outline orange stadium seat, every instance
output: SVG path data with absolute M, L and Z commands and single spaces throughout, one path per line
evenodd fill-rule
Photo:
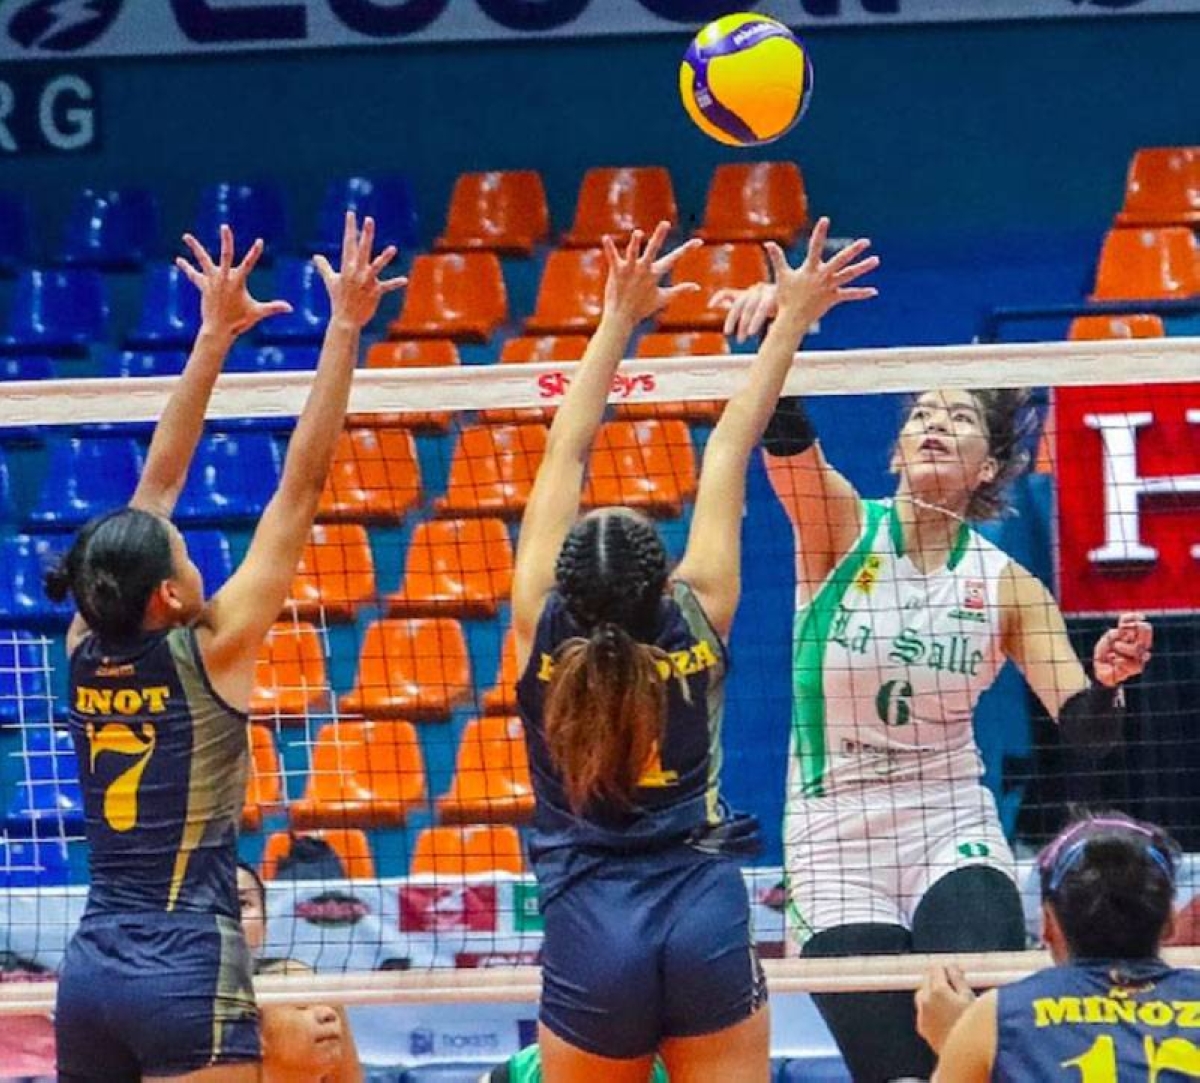
M 462 362 L 457 347 L 452 339 L 433 338 L 378 342 L 369 347 L 366 354 L 365 368 L 415 368 L 457 366 Z M 347 427 L 406 427 L 416 430 L 447 431 L 453 415 L 448 412 L 405 412 L 399 413 L 353 414 L 348 418 Z
M 492 250 L 506 254 L 528 256 L 535 246 L 545 242 L 549 233 L 549 214 L 545 190 L 540 174 L 533 170 L 466 173 L 459 176 L 452 192 L 445 232 L 434 242 L 437 250 Z
M 669 221 L 673 227 L 678 224 L 678 212 L 670 175 L 665 167 L 592 168 L 587 171 L 581 183 L 573 226 L 563 235 L 562 244 L 572 247 L 587 247 L 599 245 L 606 234 L 618 238 L 638 228 L 648 233 L 662 220 Z
M 724 288 L 745 288 L 769 279 L 766 255 L 760 245 L 749 243 L 726 243 L 708 245 L 684 254 L 672 272 L 673 282 L 699 282 L 701 291 L 676 296 L 658 316 L 658 326 L 665 330 L 717 330 L 722 329 L 727 311 L 709 306 L 710 299 L 717 290 Z
M 339 859 L 348 879 L 374 879 L 376 875 L 375 863 L 366 834 L 362 829 L 330 829 L 297 833 L 307 837 L 315 837 L 328 843 Z M 261 868 L 263 880 L 272 880 L 276 877 L 279 863 L 291 852 L 293 832 L 281 831 L 268 836 L 265 844 Z
M 1148 338 L 1164 337 L 1166 333 L 1162 318 L 1154 314 L 1131 314 L 1127 315 L 1106 315 L 1077 317 L 1071 323 L 1067 338 L 1075 341 Z
M 251 693 L 250 712 L 252 716 L 302 724 L 310 714 L 327 711 L 330 699 L 330 686 L 327 674 L 324 646 L 320 634 L 312 624 L 302 621 L 282 621 L 273 626 L 259 654 L 255 672 L 255 686 Z
M 313 748 L 305 795 L 290 806 L 290 820 L 294 827 L 324 827 L 333 826 L 380 827 L 402 825 L 410 811 L 426 803 L 425 771 L 419 740 L 412 723 L 401 720 L 373 721 L 340 721 L 322 726 Z
M 317 524 L 313 527 L 292 586 L 288 604 L 297 616 L 307 619 L 322 617 L 328 622 L 352 621 L 356 606 L 375 596 L 375 568 L 366 530 L 361 524 Z
M 437 800 L 438 819 L 444 823 L 525 822 L 533 815 L 534 799 L 522 723 L 519 718 L 511 716 L 486 716 L 470 720 L 464 729 L 457 754 L 454 775 L 449 791 Z
M 1117 226 L 1135 226 L 1200 225 L 1200 146 L 1145 148 L 1138 150 L 1131 161 L 1128 173 L 1123 207 L 1116 219 Z
M 1184 227 L 1167 227 L 1158 229 L 1113 229 L 1107 235 L 1100 256 L 1092 300 L 1186 299 L 1200 294 L 1200 253 L 1191 229 Z
M 521 875 L 526 870 L 519 832 L 510 824 L 494 825 L 446 826 L 425 828 L 417 838 L 410 868 L 410 875 L 431 875 L 441 877 L 463 877 L 500 872 Z
M 511 714 L 517 710 L 516 685 L 519 675 L 517 671 L 516 644 L 514 631 L 510 627 L 505 634 L 502 646 L 499 667 L 494 685 L 483 693 L 481 701 L 482 708 L 488 715 L 501 714 Z
M 510 593 L 513 570 L 513 552 L 505 522 L 494 517 L 455 520 L 437 520 L 420 524 L 415 530 L 409 547 L 401 589 L 386 598 L 388 616 L 449 615 L 473 618 L 495 617 L 500 602 Z
M 636 356 L 640 358 L 661 358 L 724 355 L 730 353 L 729 343 L 719 331 L 652 332 L 642 336 L 637 345 Z M 719 418 L 724 405 L 723 400 L 693 400 L 627 404 L 616 407 L 616 417 L 627 419 L 679 419 L 712 424 Z
M 435 502 L 437 514 L 447 516 L 492 516 L 515 517 L 523 511 L 545 449 L 546 429 L 539 425 L 493 426 L 464 427 L 454 450 L 446 495 Z
M 546 261 L 533 314 L 524 321 L 525 332 L 536 334 L 592 333 L 599 324 L 607 271 L 602 249 L 597 248 L 583 249 L 559 249 L 550 253 Z
M 383 619 L 368 626 L 363 640 L 354 688 L 340 699 L 342 713 L 375 718 L 408 718 L 423 720 L 443 718 L 471 695 L 472 685 L 468 652 L 462 628 L 457 620 L 447 618 Z
M 517 336 L 506 340 L 502 346 L 499 361 L 505 364 L 547 362 L 573 362 L 581 359 L 588 342 L 587 336 L 567 334 L 563 335 Z M 481 411 L 478 416 L 480 421 L 487 424 L 549 423 L 554 411 L 552 407 L 529 407 L 525 408 L 493 408 Z
M 457 341 L 486 342 L 500 324 L 508 319 L 507 295 L 500 263 L 496 255 L 490 252 L 420 254 L 414 258 L 400 316 L 387 327 L 389 336 L 399 338 L 418 337 L 447 337 Z
M 808 202 L 803 177 L 797 165 L 789 161 L 751 163 L 724 163 L 715 168 L 708 191 L 703 224 L 697 234 L 707 242 L 755 241 L 773 240 L 785 246 L 791 246 L 810 222 Z
M 420 501 L 422 492 L 420 471 L 415 444 L 411 433 L 403 429 L 346 429 L 339 437 L 328 479 L 318 510 L 318 518 L 323 521 L 398 522 Z
M 248 738 L 250 745 L 250 766 L 242 818 L 242 828 L 247 831 L 261 830 L 263 814 L 282 806 L 282 786 L 280 760 L 272 730 L 263 725 L 249 725 Z
M 613 421 L 602 426 L 593 453 L 583 503 L 588 506 L 624 505 L 657 515 L 675 516 L 681 513 L 684 503 L 694 498 L 696 486 L 696 461 L 688 427 L 682 420 Z

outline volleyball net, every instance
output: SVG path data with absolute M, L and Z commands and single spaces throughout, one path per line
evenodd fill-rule
M 337 1002 L 534 998 L 542 922 L 523 843 L 534 805 L 516 699 L 509 598 L 518 523 L 546 441 L 546 427 L 571 378 L 571 354 L 519 364 L 433 368 L 365 368 L 356 373 L 350 414 L 299 574 L 260 659 L 250 713 L 251 772 L 239 851 L 267 882 L 266 957 L 301 960 L 316 976 L 262 978 L 266 1001 L 309 1000 L 318 992 Z M 1200 339 L 1166 339 L 801 353 L 786 391 L 805 395 L 827 456 L 867 499 L 891 495 L 893 447 L 912 395 L 930 389 L 1031 388 L 1022 437 L 1029 462 L 1007 489 L 1007 510 L 979 530 L 1052 589 L 1080 659 L 1120 612 L 1146 612 L 1156 628 L 1152 663 L 1128 688 L 1123 743 L 1100 757 L 1065 746 L 1052 722 L 1009 665 L 974 712 L 982 771 L 1026 901 L 1030 948 L 1037 943 L 1036 851 L 1078 807 L 1120 809 L 1164 824 L 1184 845 L 1179 943 L 1200 943 L 1192 918 L 1193 852 L 1200 851 L 1200 745 L 1193 734 L 1200 682 L 1200 386 L 1194 381 Z M 7 383 L 0 401 L 5 529 L 0 544 L 0 797 L 5 809 L 0 896 L 11 969 L 54 973 L 86 896 L 86 852 L 75 756 L 66 729 L 65 609 L 43 597 L 39 573 L 88 517 L 129 499 L 172 377 Z M 795 575 L 794 534 L 755 455 L 743 532 L 743 595 L 732 638 L 724 723 L 724 790 L 730 804 L 761 816 L 767 852 L 744 873 L 772 983 L 784 991 L 915 987 L 923 960 L 787 960 L 787 899 L 780 831 L 793 722 Z M 583 506 L 629 505 L 656 519 L 674 560 L 684 551 L 704 448 L 722 404 L 744 379 L 749 355 L 630 359 L 620 368 L 590 468 Z M 310 371 L 224 375 L 176 518 L 212 594 L 237 566 L 279 477 L 288 438 L 312 380 Z M 995 601 L 983 575 L 959 579 L 958 630 L 901 621 L 888 643 L 858 645 L 894 667 L 920 666 L 953 697 L 988 665 L 971 635 Z M 973 982 L 993 985 L 1040 965 L 1039 953 L 967 959 Z M 38 984 L 0 989 L 0 1013 L 42 1010 L 53 994 Z M 887 838 L 864 851 L 872 876 L 901 878 L 896 847 Z M 879 723 L 902 730 L 910 711 L 899 677 L 877 711 Z M 928 807 L 953 814 L 954 791 L 930 785 Z M 890 800 L 883 754 L 871 801 Z M 854 654 L 853 622 L 826 630 Z M 136 704 L 112 704 L 133 732 L 141 722 Z M 849 590 L 877 589 L 870 561 Z

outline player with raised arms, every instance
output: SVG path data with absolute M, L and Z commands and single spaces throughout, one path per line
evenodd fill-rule
M 128 506 L 95 518 L 80 531 L 60 567 L 46 578 L 51 597 L 71 595 L 78 610 L 68 632 L 70 719 L 84 799 L 91 883 L 85 913 L 67 951 L 59 983 L 56 1019 L 59 1077 L 65 1083 L 117 1083 L 168 1078 L 199 1083 L 249 1083 L 259 1078 L 260 1038 L 248 955 L 239 920 L 235 850 L 248 770 L 247 713 L 259 648 L 283 606 L 310 530 L 344 418 L 362 327 L 373 317 L 382 296 L 405 283 L 377 277 L 397 254 L 391 245 L 373 258 L 374 221 L 347 215 L 339 271 L 320 255 L 314 259 L 331 298 L 331 313 L 313 383 L 288 449 L 279 486 L 260 519 L 244 560 L 229 581 L 209 600 L 182 536 L 170 521 L 197 446 L 214 384 L 235 338 L 286 305 L 255 302 L 246 282 L 262 250 L 261 241 L 235 266 L 232 231 L 223 226 L 218 262 L 192 237 L 185 237 L 196 263 L 178 262 L 201 293 L 201 325 L 193 352 L 157 424 L 142 475 Z
M 890 465 L 899 482 L 892 500 L 865 500 L 827 459 L 800 398 L 781 399 L 764 437 L 767 472 L 794 529 L 797 592 L 793 642 L 791 757 L 785 807 L 784 850 L 790 934 L 806 956 L 1022 949 L 1027 939 L 1013 860 L 991 794 L 981 783 L 982 761 L 973 734 L 973 708 L 1008 659 L 1015 663 L 1069 742 L 1104 751 L 1121 738 L 1123 714 L 1120 684 L 1142 671 L 1150 656 L 1151 628 L 1138 614 L 1127 614 L 1095 644 L 1090 679 L 1076 656 L 1055 599 L 1037 579 L 971 527 L 1003 510 L 1006 484 L 1023 469 L 1024 392 L 946 389 L 916 395 L 893 447 Z M 815 998 L 857 1083 L 929 1077 L 933 1054 L 916 1033 L 912 998 L 904 993 L 819 995 Z M 717 293 L 712 303 L 729 305 L 726 333 L 756 334 L 779 310 L 775 285 Z
M 672 571 L 660 534 L 648 519 L 620 506 L 578 514 L 585 474 L 615 372 L 636 326 L 693 283 L 661 288 L 660 282 L 693 241 L 659 258 L 669 226 L 662 222 L 643 248 L 638 231 L 620 254 L 610 239 L 604 244 L 608 270 L 602 318 L 555 417 L 520 532 L 513 595 L 520 711 L 524 722 L 536 801 L 530 848 L 545 924 L 539 1044 L 545 1083 L 646 1083 L 657 1051 L 673 1083 L 766 1083 L 770 1070 L 765 986 L 751 936 L 747 891 L 734 857 L 757 844 L 757 823 L 730 814 L 719 795 L 720 733 L 728 637 L 740 594 L 740 539 L 748 459 L 761 436 L 807 327 L 838 303 L 874 296 L 875 289 L 850 285 L 878 263 L 860 240 L 826 263 L 820 257 L 829 221 L 819 222 L 804 264 L 791 270 L 778 246 L 769 245 L 781 310 L 741 388 L 731 397 L 706 447 L 685 555 Z

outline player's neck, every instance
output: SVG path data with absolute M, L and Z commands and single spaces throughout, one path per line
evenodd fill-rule
M 896 495 L 894 503 L 895 514 L 903 541 L 903 551 L 917 567 L 926 572 L 944 565 L 954 549 L 964 525 L 964 519 L 957 510 L 942 507 L 923 501 L 902 489 Z

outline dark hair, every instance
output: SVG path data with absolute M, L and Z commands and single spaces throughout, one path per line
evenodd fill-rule
M 85 623 L 104 641 L 117 641 L 134 637 L 142 627 L 149 599 L 160 584 L 175 573 L 170 548 L 170 537 L 164 520 L 150 512 L 126 507 L 95 518 L 82 528 L 58 566 L 45 573 L 44 588 L 49 599 L 61 603 L 70 593 Z
M 260 906 L 265 912 L 266 904 L 266 890 L 264 882 L 260 874 L 254 866 L 247 862 L 239 860 L 236 866 L 239 871 L 244 871 L 250 875 L 259 894 Z
M 1156 955 L 1173 907 L 1176 875 L 1181 852 L 1174 840 L 1156 825 L 1140 822 L 1118 812 L 1088 816 L 1067 827 L 1043 852 L 1038 861 L 1042 895 L 1056 915 L 1073 957 L 1086 958 L 1139 959 Z
M 662 734 L 666 716 L 666 681 L 672 671 L 667 653 L 653 645 L 668 568 L 666 551 L 655 528 L 645 519 L 617 509 L 607 509 L 578 520 L 565 539 L 556 564 L 557 586 L 569 613 L 584 634 L 563 642 L 556 653 L 545 705 L 546 737 L 550 756 L 563 779 L 570 806 L 578 813 L 592 800 L 604 800 L 630 807 L 637 785 Z

